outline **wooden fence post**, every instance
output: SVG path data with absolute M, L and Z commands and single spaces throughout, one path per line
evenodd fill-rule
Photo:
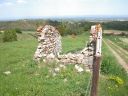
M 102 39 L 102 29 L 99 23 L 98 25 L 92 26 L 91 29 L 92 33 L 91 31 L 93 37 L 94 51 L 93 67 L 92 80 L 91 92 L 90 96 L 98 96 L 98 87 L 99 75 L 100 65 L 101 57 L 101 53 Z

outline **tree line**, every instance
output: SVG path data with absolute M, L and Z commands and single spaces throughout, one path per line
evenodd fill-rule
M 36 28 L 41 25 L 42 26 L 47 25 L 45 24 L 49 24 L 52 25 L 58 29 L 62 36 L 63 35 L 72 34 L 77 35 L 85 32 L 89 30 L 90 30 L 91 25 L 93 25 L 99 23 L 102 25 L 103 29 L 119 30 L 128 31 L 128 21 L 113 21 L 109 22 L 111 21 L 107 22 L 97 22 L 81 21 L 65 20 L 46 20 L 41 19 L 37 20 L 24 20 L 10 21 L 6 21 L 0 22 L 0 31 L 3 30 L 9 30 L 18 29 L 20 32 L 20 30 L 25 31 L 36 31 Z

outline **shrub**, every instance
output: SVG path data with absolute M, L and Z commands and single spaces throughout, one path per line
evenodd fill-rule
M 18 28 L 15 29 L 16 33 L 20 33 L 21 35 L 22 31 Z
M 15 30 L 6 30 L 3 34 L 3 42 L 6 42 L 17 41 L 17 37 L 16 32 Z

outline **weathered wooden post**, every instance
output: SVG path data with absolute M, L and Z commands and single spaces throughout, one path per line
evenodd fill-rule
M 93 38 L 94 52 L 93 68 L 92 79 L 91 94 L 90 96 L 98 96 L 98 92 L 97 94 L 98 88 L 99 74 L 100 65 L 101 57 L 101 53 L 102 39 L 102 29 L 100 24 L 96 25 L 91 27 L 91 33 Z

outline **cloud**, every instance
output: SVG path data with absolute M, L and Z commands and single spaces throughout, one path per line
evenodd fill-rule
M 13 3 L 11 2 L 5 2 L 5 5 L 13 5 Z
M 15 4 L 12 2 L 5 2 L 1 4 L 0 5 L 1 6 L 11 6 Z
M 27 1 L 23 0 L 17 0 L 16 2 L 20 4 L 27 3 Z
M 0 6 L 10 6 L 14 5 L 12 6 L 19 4 L 26 4 L 28 2 L 25 0 L 15 0 L 17 1 L 11 0 L 13 1 L 9 0 L 7 0 L 5 1 L 1 3 L 0 2 Z

